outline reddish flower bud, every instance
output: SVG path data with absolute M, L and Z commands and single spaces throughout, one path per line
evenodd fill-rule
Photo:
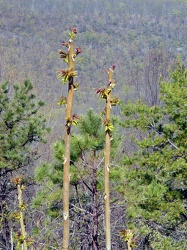
M 100 93 L 104 93 L 105 89 L 106 88 L 97 88 L 96 90 L 96 94 Z
M 66 58 L 67 54 L 67 53 L 61 50 L 58 51 L 60 55 L 60 58 Z
M 109 73 L 109 71 L 106 67 L 105 69 L 105 72 L 108 73 Z
M 80 120 L 80 116 L 76 114 L 72 114 L 74 115 L 72 116 L 73 120 Z
M 66 77 L 67 76 L 69 72 L 68 69 L 65 70 L 61 69 L 63 70 L 59 70 L 57 71 L 60 77 L 61 76 Z
M 112 70 L 115 70 L 116 66 L 117 65 L 112 65 L 111 69 L 112 67 Z
M 67 42 L 63 41 L 62 42 L 62 46 L 64 46 L 68 48 L 69 46 Z
M 71 32 L 75 34 L 77 34 L 77 29 L 75 28 L 70 28 Z
M 82 53 L 82 51 L 80 47 L 76 48 L 76 53 L 75 51 L 76 55 L 77 55 L 81 53 Z
M 12 179 L 12 181 L 15 185 L 19 185 L 21 183 L 22 177 L 23 176 L 19 176 L 16 178 Z

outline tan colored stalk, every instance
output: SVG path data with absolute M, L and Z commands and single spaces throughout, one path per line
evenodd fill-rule
M 106 129 L 106 133 L 105 152 L 105 165 L 104 170 L 105 178 L 104 176 L 105 182 L 105 220 L 106 240 L 106 248 L 107 250 L 111 250 L 111 238 L 110 219 L 110 184 L 109 180 L 110 164 L 110 138 L 111 140 L 110 130 L 108 129 Z M 106 99 L 106 123 L 108 124 L 110 123 L 111 105 L 111 95 L 112 87 L 110 87 L 110 83 L 112 82 L 113 72 L 114 71 L 110 68 L 108 72 L 109 82 L 109 84 L 108 89 L 110 90 Z
M 63 184 L 63 246 L 62 250 L 68 250 L 69 246 L 69 197 L 70 177 L 70 170 L 69 172 L 70 164 L 70 137 L 71 125 L 70 121 L 72 121 L 72 108 L 74 92 L 74 85 L 73 87 L 74 78 L 72 77 L 71 76 L 68 82 L 68 92 L 66 110 L 66 122 L 65 143 L 65 148 L 64 163 Z M 68 64 L 70 70 L 74 71 L 74 60 L 73 56 L 74 50 L 74 44 L 73 40 L 70 39 L 69 43 Z
M 96 155 L 96 150 L 94 150 L 94 156 L 93 167 L 92 182 L 92 186 L 93 204 L 93 217 L 92 234 L 92 240 L 93 238 L 92 244 L 92 248 L 93 250 L 97 250 L 99 249 L 98 240 L 98 212 L 97 195 L 98 192 L 97 187 L 97 172 Z
M 23 243 L 22 242 L 23 250 L 27 250 L 26 234 L 24 222 L 24 214 L 23 216 L 24 205 L 22 197 L 22 192 L 20 184 L 17 185 L 18 198 L 19 208 L 20 210 L 19 215 L 20 219 L 21 235 L 22 239 L 21 239 Z

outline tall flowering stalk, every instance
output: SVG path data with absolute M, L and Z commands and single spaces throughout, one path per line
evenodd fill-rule
M 104 112 L 106 117 L 104 121 L 106 137 L 105 142 L 105 162 L 104 171 L 105 189 L 105 193 L 104 197 L 105 203 L 105 220 L 106 240 L 106 248 L 107 250 L 111 250 L 111 236 L 110 215 L 110 183 L 109 179 L 110 169 L 110 150 L 111 144 L 110 146 L 111 136 L 111 132 L 113 129 L 113 125 L 111 122 L 111 106 L 115 106 L 118 102 L 118 98 L 112 98 L 112 89 L 113 89 L 115 85 L 115 81 L 113 79 L 113 72 L 116 66 L 112 66 L 109 70 L 107 69 L 106 71 L 108 75 L 108 84 L 107 88 L 100 88 L 96 90 L 96 94 L 97 92 L 99 94 L 101 98 L 106 99 L 106 106 Z
M 21 180 L 22 180 L 21 176 L 20 176 L 16 178 L 11 181 L 17 186 L 18 198 L 19 211 L 16 217 L 19 218 L 20 224 L 20 235 L 18 235 L 18 245 L 21 245 L 23 250 L 27 250 L 26 232 L 25 228 L 24 219 L 24 210 L 26 209 L 26 205 L 23 201 L 22 195 L 22 191 L 24 188 L 23 184 L 22 186 L 21 184 Z
M 70 170 L 69 172 L 70 164 L 70 133 L 72 124 L 76 125 L 78 117 L 77 115 L 72 115 L 72 111 L 74 92 L 79 86 L 74 81 L 74 77 L 76 77 L 77 73 L 74 69 L 74 62 L 77 55 L 81 53 L 81 48 L 79 47 L 74 50 L 74 38 L 78 31 L 74 28 L 70 28 L 71 32 L 69 34 L 70 37 L 69 42 L 62 42 L 62 45 L 68 48 L 68 52 L 65 52 L 59 49 L 60 58 L 64 58 L 64 62 L 68 63 L 68 68 L 64 70 L 60 70 L 58 76 L 61 80 L 64 85 L 68 81 L 68 93 L 67 97 L 62 96 L 57 104 L 59 105 L 66 104 L 66 118 L 65 116 L 66 121 L 65 132 L 65 150 L 64 159 L 63 166 L 64 164 L 63 181 L 63 245 L 62 250 L 69 250 L 69 199 L 70 177 Z

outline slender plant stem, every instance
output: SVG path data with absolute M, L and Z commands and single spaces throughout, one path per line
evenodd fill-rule
M 68 250 L 69 248 L 69 198 L 70 178 L 70 173 L 69 169 L 70 163 L 70 137 L 71 125 L 72 124 L 68 125 L 68 121 L 72 119 L 72 106 L 73 102 L 74 90 L 73 82 L 74 80 L 72 76 L 69 80 L 68 85 L 68 94 L 67 98 L 66 115 L 66 122 L 65 143 L 65 152 L 64 163 L 63 184 L 63 246 L 62 250 Z M 73 57 L 74 49 L 74 45 L 73 40 L 70 39 L 69 44 L 69 54 L 68 58 L 69 68 L 70 69 L 74 70 L 74 61 Z
M 106 130 L 106 134 L 105 151 L 105 165 L 104 169 L 105 177 L 105 198 L 104 196 L 105 202 L 105 221 L 106 239 L 106 248 L 107 250 L 111 250 L 111 238 L 110 219 L 110 184 L 109 180 L 110 164 L 110 130 Z M 106 100 L 106 121 L 109 122 L 110 122 L 111 107 L 111 93 L 112 89 L 111 89 Z M 109 73 L 109 82 L 113 81 L 112 80 L 113 71 L 114 70 L 110 69 L 108 75 Z
M 92 183 L 93 201 L 93 222 L 92 239 L 93 237 L 92 246 L 93 250 L 97 250 L 99 249 L 98 238 L 98 212 L 97 195 L 98 191 L 97 190 L 97 172 L 96 155 L 96 150 L 94 150 L 94 155 L 93 170 L 93 174 L 92 178 L 93 183 Z
M 22 247 L 23 245 L 23 250 L 27 250 L 26 234 L 24 222 L 23 209 L 22 210 L 23 206 L 22 191 L 19 183 L 17 186 L 18 196 L 18 200 L 20 212 L 20 220 L 21 234 L 23 238 L 23 242 Z

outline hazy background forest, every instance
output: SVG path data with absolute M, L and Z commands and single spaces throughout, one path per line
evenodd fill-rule
M 75 68 L 78 72 L 77 82 L 81 85 L 76 93 L 73 108 L 76 114 L 85 115 L 90 107 L 99 114 L 104 106 L 95 93 L 95 89 L 107 84 L 107 76 L 104 70 L 114 64 L 117 66 L 114 75 L 116 82 L 114 93 L 123 102 L 141 100 L 149 106 L 160 104 L 159 93 L 159 79 L 169 80 L 169 69 L 173 67 L 176 58 L 180 58 L 185 66 L 187 62 L 187 0 L 181 0 L 83 0 L 0 0 L 0 83 L 7 81 L 11 84 L 24 82 L 25 79 L 30 79 L 34 86 L 34 93 L 37 99 L 45 100 L 45 105 L 40 112 L 46 116 L 47 126 L 52 130 L 47 136 L 47 143 L 39 147 L 40 158 L 32 164 L 30 172 L 32 180 L 35 167 L 46 161 L 54 163 L 51 146 L 58 139 L 64 136 L 64 119 L 65 109 L 57 105 L 59 99 L 67 90 L 67 86 L 62 85 L 57 77 L 57 70 L 64 68 L 62 61 L 59 57 L 58 50 L 62 48 L 61 41 L 68 40 L 69 27 L 76 27 L 78 31 L 76 38 L 76 47 L 81 46 L 82 54 L 76 59 Z M 48 242 L 39 232 L 43 246 L 33 249 L 60 249 L 58 243 L 55 248 L 50 248 L 51 242 L 59 241 L 60 236 L 48 237 Z M 124 153 L 130 154 L 137 148 L 127 140 L 126 144 L 122 143 L 120 155 Z M 125 218 L 125 205 L 121 203 L 113 214 L 115 218 L 119 216 Z M 31 204 L 32 195 L 39 187 L 31 184 L 27 191 L 27 203 Z M 115 244 L 114 249 L 127 249 L 125 244 L 121 243 L 119 233 L 114 240 Z M 47 221 L 44 235 L 49 235 L 55 222 L 59 223 L 56 219 L 52 222 Z M 121 114 L 120 106 L 113 108 L 113 114 L 117 116 Z M 28 215 L 34 220 L 38 218 L 33 209 L 33 214 Z M 146 248 L 133 248 L 136 249 L 154 249 L 147 244 Z M 27 228 L 30 234 L 33 223 Z M 125 224 L 120 224 L 118 230 L 122 229 Z M 51 223 L 49 231 L 46 227 Z M 77 248 L 85 250 L 89 248 Z M 38 186 L 41 188 L 42 182 Z M 185 248 L 175 248 L 181 250 Z
M 0 67 L 0 81 L 19 82 L 28 77 L 35 85 L 35 90 L 38 97 L 46 101 L 45 113 L 47 114 L 49 124 L 53 129 L 53 138 L 58 138 L 61 128 L 62 109 L 56 106 L 63 89 L 56 76 L 57 70 L 62 68 L 62 63 L 58 56 L 58 49 L 61 49 L 61 42 L 67 38 L 67 31 L 71 27 L 77 27 L 79 33 L 76 39 L 77 46 L 81 46 L 83 52 L 76 62 L 81 90 L 76 96 L 76 113 L 85 113 L 88 107 L 98 108 L 98 103 L 93 90 L 101 85 L 105 79 L 103 75 L 104 69 L 116 63 L 116 79 L 118 86 L 115 91 L 125 101 L 129 99 L 133 100 L 140 98 L 151 104 L 156 104 L 158 89 L 157 83 L 160 73 L 164 78 L 168 76 L 168 68 L 179 53 L 182 57 L 183 61 L 186 62 L 187 47 L 186 42 L 186 14 L 187 8 L 186 1 L 165 0 L 143 0 L 121 1 L 103 0 L 83 1 L 79 0 L 29 1 L 6 1 L 0 0 L 0 14 L 1 18 L 0 29 L 0 54 L 1 58 Z

